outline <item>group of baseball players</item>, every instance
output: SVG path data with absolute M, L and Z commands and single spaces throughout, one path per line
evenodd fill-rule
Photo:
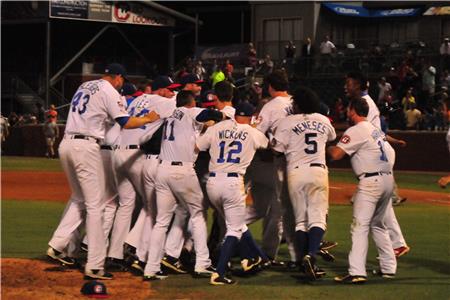
M 72 193 L 61 220 L 50 241 L 47 256 L 65 266 L 77 266 L 80 251 L 88 251 L 84 271 L 85 279 L 113 279 L 111 272 L 129 270 L 142 275 L 145 281 L 166 279 L 169 272 L 185 274 L 191 271 L 195 278 L 209 277 L 211 285 L 228 285 L 237 282 L 231 278 L 233 257 L 240 256 L 241 273 L 252 274 L 279 263 L 276 259 L 281 239 L 286 239 L 291 259 L 289 266 L 298 268 L 309 281 L 324 277 L 325 272 L 317 266 L 316 257 L 335 260 L 328 250 L 338 244 L 323 240 L 327 225 L 329 189 L 326 156 L 335 161 L 348 155 L 359 184 L 353 199 L 352 248 L 350 253 L 348 274 L 336 277 L 334 281 L 348 283 L 364 283 L 367 279 L 365 263 L 368 249 L 368 235 L 371 230 L 377 248 L 380 267 L 377 275 L 387 278 L 395 277 L 396 258 L 409 251 L 394 213 L 391 200 L 395 187 L 393 175 L 395 152 L 388 142 L 402 143 L 381 132 L 378 108 L 367 93 L 368 82 L 360 73 L 347 74 L 345 88 L 350 101 L 347 115 L 351 124 L 335 147 L 326 145 L 336 139 L 336 133 L 329 119 L 320 113 L 320 102 L 316 94 L 306 87 L 300 87 L 290 95 L 287 76 L 283 70 L 276 70 L 264 79 L 271 99 L 257 112 L 251 104 L 242 101 L 233 107 L 234 85 L 224 80 L 214 86 L 215 108 L 198 108 L 196 101 L 203 82 L 194 74 L 186 75 L 176 84 L 168 76 L 159 76 L 152 82 L 151 93 L 132 97 L 124 66 L 114 63 L 108 65 L 101 79 L 82 83 L 73 97 L 64 136 L 59 148 L 60 159 L 70 185 Z M 263 234 L 261 247 L 255 242 L 247 225 L 263 219 Z M 207 213 L 209 207 L 214 209 L 214 225 L 208 240 Z M 190 253 L 193 262 L 192 271 L 182 259 L 183 253 Z

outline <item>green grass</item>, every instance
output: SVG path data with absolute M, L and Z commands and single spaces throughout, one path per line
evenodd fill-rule
M 52 159 L 29 157 L 19 157 L 3 156 L 1 159 L 1 167 L 3 171 L 62 171 L 59 159 Z M 418 173 L 397 171 L 395 174 L 396 182 L 400 188 L 414 189 L 427 191 L 444 192 L 437 184 L 438 179 L 443 175 L 440 173 Z M 330 169 L 330 182 L 358 183 L 354 175 L 351 170 L 335 169 Z
M 442 189 L 438 186 L 437 181 L 444 175 L 441 173 L 420 173 L 396 171 L 395 174 L 395 179 L 397 184 L 399 188 L 413 189 L 418 190 L 440 192 L 448 192 Z M 331 169 L 329 173 L 329 180 L 332 182 L 338 182 L 351 183 L 358 184 L 354 174 L 351 170 L 337 169 Z
M 51 159 L 35 157 L 21 157 L 5 156 L 1 156 L 1 167 L 2 171 L 62 171 L 61 165 L 59 159 Z
M 203 299 L 352 299 L 450 299 L 450 263 L 449 259 L 450 229 L 450 215 L 447 207 L 408 203 L 395 209 L 407 242 L 413 248 L 409 254 L 399 259 L 397 279 L 389 281 L 370 276 L 368 283 L 362 286 L 345 286 L 333 284 L 332 276 L 346 272 L 347 256 L 351 244 L 350 239 L 351 206 L 341 205 L 330 207 L 329 229 L 325 238 L 339 242 L 339 246 L 333 250 L 337 258 L 336 263 L 325 263 L 319 260 L 319 264 L 329 273 L 325 279 L 312 283 L 303 283 L 294 278 L 295 272 L 267 271 L 250 278 L 234 278 L 239 281 L 239 285 L 227 287 L 212 287 L 207 284 L 207 280 L 193 279 L 187 275 L 171 276 L 166 281 L 151 283 L 152 288 L 158 292 L 158 299 L 192 298 Z M 61 215 L 64 205 L 59 203 L 44 202 L 4 200 L 2 204 L 2 257 L 17 257 L 40 258 L 45 252 L 47 243 Z M 371 244 L 367 266 L 368 271 L 378 267 L 374 247 Z M 261 231 L 261 223 L 259 222 L 250 227 L 255 237 L 259 239 Z M 284 244 L 280 251 L 281 258 L 287 258 L 287 251 Z

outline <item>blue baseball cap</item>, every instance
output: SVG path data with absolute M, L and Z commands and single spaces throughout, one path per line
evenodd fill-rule
M 155 91 L 159 89 L 165 88 L 170 89 L 174 89 L 181 86 L 181 84 L 175 83 L 174 82 L 169 76 L 159 76 L 155 78 L 152 83 L 152 91 Z
M 125 82 L 122 87 L 121 91 L 120 91 L 122 96 L 130 96 L 136 93 L 137 89 L 135 85 L 130 82 Z
M 191 74 L 187 74 L 180 79 L 180 84 L 185 85 L 191 83 L 200 84 L 204 82 L 205 81 L 201 80 L 197 74 L 189 73 Z
M 235 116 L 243 116 L 250 117 L 254 114 L 255 110 L 255 107 L 251 104 L 247 102 L 240 102 L 236 108 Z
M 107 66 L 105 69 L 104 74 L 115 75 L 121 75 L 126 80 L 127 74 L 125 67 L 123 65 L 116 63 L 112 63 L 108 65 Z
M 89 281 L 85 283 L 81 289 L 82 294 L 91 298 L 107 298 L 110 296 L 107 294 L 107 290 L 105 284 L 99 281 Z

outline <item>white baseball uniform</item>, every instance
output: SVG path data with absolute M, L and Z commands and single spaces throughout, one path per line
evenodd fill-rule
M 393 194 L 391 198 L 391 203 L 386 210 L 385 223 L 389 231 L 389 234 L 394 248 L 402 247 L 407 246 L 406 242 L 404 238 L 399 224 L 396 217 L 392 204 L 396 198 L 399 198 L 397 191 L 397 186 L 394 179 L 394 190 Z M 367 119 L 372 125 L 381 130 L 381 126 L 380 115 L 379 110 L 372 98 L 366 93 L 361 97 L 365 99 L 368 104 L 369 108 Z M 391 145 L 388 142 L 385 148 L 386 154 L 390 163 L 392 167 L 392 173 L 394 168 L 395 160 L 395 151 Z
M 384 222 L 386 209 L 390 204 L 390 198 L 393 192 L 394 182 L 391 170 L 392 166 L 385 151 L 388 144 L 382 131 L 367 121 L 362 121 L 346 130 L 337 146 L 350 156 L 353 170 L 359 181 L 353 205 L 353 222 L 351 227 L 352 247 L 349 256 L 349 274 L 353 276 L 366 276 L 366 270 L 365 266 L 368 248 L 368 235 L 370 230 L 378 250 L 380 261 L 381 273 L 396 273 L 397 264 L 389 234 Z
M 166 233 L 177 205 L 178 198 L 180 205 L 187 205 L 191 217 L 194 245 L 196 253 L 196 260 L 195 269 L 199 271 L 208 268 L 211 264 L 209 253 L 206 243 L 207 239 L 207 231 L 203 205 L 203 195 L 193 165 L 196 159 L 195 146 L 196 140 L 204 124 L 196 122 L 196 117 L 203 109 L 195 108 L 178 107 L 170 117 L 166 119 L 159 158 L 160 162 L 157 171 L 155 184 L 156 188 L 157 218 L 151 234 L 151 240 L 146 267 L 144 274 L 149 275 L 159 272 Z
M 290 204 L 285 194 L 281 197 L 283 186 L 283 164 L 284 158 L 274 158 L 274 162 L 263 162 L 257 155 L 250 168 L 251 191 L 254 199 L 253 205 L 246 208 L 246 223 L 250 224 L 264 217 L 263 226 L 262 250 L 270 257 L 274 259 L 277 255 L 279 246 L 283 232 L 283 225 L 293 223 L 293 217 L 287 216 L 292 213 L 292 209 L 287 208 Z M 265 104 L 259 114 L 257 129 L 259 130 L 271 139 L 277 127 L 279 121 L 292 113 L 292 103 L 291 96 L 286 97 L 275 97 Z M 292 230 L 288 226 L 284 226 L 287 233 L 287 238 L 290 250 L 291 258 L 294 254 L 291 238 Z M 267 182 L 268 178 L 272 178 L 275 180 Z M 285 213 L 283 217 L 282 205 Z M 283 223 L 282 218 L 285 217 Z
M 259 131 L 248 125 L 240 124 L 231 119 L 219 123 L 209 128 L 197 141 L 198 148 L 202 151 L 209 149 L 211 157 L 209 166 L 210 174 L 207 184 L 207 190 L 209 198 L 211 202 L 225 220 L 227 229 L 226 236 L 236 236 L 239 240 L 243 232 L 247 231 L 247 227 L 245 223 L 245 201 L 246 195 L 244 187 L 243 176 L 254 155 L 255 151 L 260 148 L 267 148 L 268 144 L 268 139 Z
M 140 149 L 140 145 L 144 143 L 151 138 L 154 133 L 162 124 L 162 119 L 145 125 L 140 128 L 121 130 L 116 149 L 114 152 L 113 161 L 115 171 L 117 178 L 120 204 L 117 210 L 112 233 L 108 257 L 123 259 L 123 245 L 130 230 L 131 219 L 135 205 L 136 193 L 140 195 L 141 199 L 146 199 L 143 178 L 142 174 L 147 156 Z M 138 117 L 154 111 L 162 118 L 169 117 L 175 108 L 175 101 L 156 95 L 143 94 L 132 101 L 127 109 L 130 116 Z
M 85 270 L 103 269 L 106 255 L 106 240 L 103 228 L 104 188 L 98 188 L 104 186 L 104 172 L 100 150 L 99 142 L 104 139 L 106 124 L 120 117 L 128 117 L 120 95 L 117 91 L 108 81 L 100 79 L 83 83 L 78 89 L 73 97 L 67 121 L 64 138 L 60 145 L 59 150 L 62 165 L 68 179 L 72 192 L 70 200 L 67 205 L 59 225 L 49 243 L 51 247 L 63 252 L 69 241 L 71 233 L 76 230 L 83 220 L 83 211 L 86 210 L 86 228 L 89 247 Z
M 295 231 L 299 231 L 308 232 L 311 227 L 318 227 L 326 231 L 326 222 L 328 210 L 328 170 L 326 166 L 325 155 L 325 147 L 327 142 L 335 139 L 336 135 L 335 131 L 328 118 L 318 113 L 311 114 L 298 114 L 289 116 L 280 121 L 274 136 L 273 149 L 286 155 L 287 165 L 287 174 L 288 188 L 291 202 L 294 210 L 295 222 Z

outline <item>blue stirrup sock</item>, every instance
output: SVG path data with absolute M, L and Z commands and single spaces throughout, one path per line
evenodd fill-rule
M 256 258 L 258 255 L 264 261 L 268 261 L 269 259 L 268 257 L 256 243 L 252 236 L 252 235 L 249 229 L 245 232 L 244 232 L 241 238 L 241 242 L 244 241 L 247 243 L 250 249 L 250 254 L 252 258 Z
M 225 240 L 221 247 L 220 252 L 219 260 L 217 264 L 217 269 L 216 267 L 217 273 L 221 276 L 225 276 L 226 269 L 227 265 L 230 260 L 239 241 L 237 237 L 231 236 L 226 236 Z
M 320 247 L 321 242 L 325 232 L 322 228 L 318 227 L 313 227 L 309 230 L 308 235 L 309 240 L 308 243 L 308 254 L 313 257 L 315 256 L 318 251 Z
M 299 230 L 295 232 L 295 240 L 296 246 L 298 250 L 298 254 L 301 256 L 296 259 L 302 260 L 305 255 L 307 254 L 308 244 L 308 234 L 309 233 L 302 231 Z

